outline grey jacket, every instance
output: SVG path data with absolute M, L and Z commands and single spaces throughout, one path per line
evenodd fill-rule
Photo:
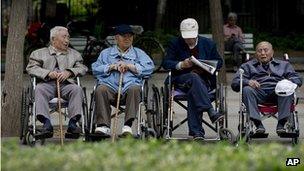
M 287 79 L 298 85 L 300 87 L 302 84 L 302 79 L 301 79 L 299 74 L 295 72 L 294 68 L 292 66 L 288 61 L 284 61 L 275 59 L 269 61 L 269 70 L 267 71 L 263 68 L 261 63 L 256 59 L 253 59 L 241 65 L 241 67 L 244 71 L 243 78 L 243 87 L 248 86 L 248 82 L 252 79 L 257 81 L 261 84 L 261 89 L 268 91 L 273 91 L 278 81 L 280 81 L 284 79 Z M 239 71 L 238 71 L 233 78 L 231 86 L 234 91 L 240 91 L 240 75 Z
M 33 51 L 30 56 L 29 62 L 26 69 L 29 74 L 45 81 L 48 81 L 48 76 L 49 72 L 54 71 L 56 68 L 56 64 L 58 60 L 58 69 L 61 71 L 67 70 L 72 72 L 74 77 L 81 75 L 85 75 L 88 69 L 85 65 L 81 64 L 83 60 L 80 53 L 73 49 L 69 48 L 66 54 L 60 53 L 62 54 L 57 55 L 52 46 L 47 47 L 43 48 Z M 75 81 L 72 77 L 66 80 L 71 83 L 75 83 Z

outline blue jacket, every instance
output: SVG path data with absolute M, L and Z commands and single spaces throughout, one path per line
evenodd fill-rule
M 131 85 L 142 85 L 142 77 L 150 75 L 153 71 L 154 67 L 154 63 L 146 53 L 140 49 L 132 46 L 128 52 L 121 58 L 118 50 L 117 45 L 106 49 L 101 52 L 96 62 L 92 63 L 92 70 L 93 74 L 97 79 L 99 84 L 106 85 L 112 89 L 117 92 L 118 91 L 120 72 L 116 71 L 109 72 L 109 65 L 116 63 L 121 60 L 127 63 L 131 63 L 135 65 L 138 72 L 139 73 L 135 74 L 130 71 L 124 72 L 122 92 L 124 93 Z
M 192 69 L 176 70 L 176 65 L 181 61 L 185 60 L 185 59 L 190 57 L 190 52 L 188 46 L 185 42 L 183 38 L 180 36 L 178 37 L 173 39 L 169 44 L 167 49 L 165 58 L 163 62 L 163 68 L 172 70 L 173 78 L 174 80 L 174 77 L 179 75 L 191 72 Z M 223 61 L 222 57 L 219 54 L 217 50 L 216 45 L 213 41 L 209 39 L 204 37 L 198 36 L 198 41 L 197 45 L 199 50 L 199 55 L 198 59 L 207 60 L 216 60 L 218 61 L 218 65 L 217 69 L 219 69 L 222 67 Z M 215 77 L 215 76 L 211 76 L 211 78 L 214 85 Z
M 287 79 L 298 85 L 299 87 L 302 85 L 302 81 L 298 73 L 296 73 L 291 64 L 287 61 L 285 61 L 274 59 L 269 62 L 269 71 L 267 71 L 263 68 L 261 63 L 256 59 L 253 59 L 241 65 L 241 67 L 244 71 L 243 78 L 243 85 L 244 87 L 249 85 L 248 83 L 251 79 L 259 82 L 261 86 L 261 89 L 268 92 L 274 91 L 276 85 L 278 81 L 280 81 L 284 79 Z M 238 71 L 233 78 L 231 86 L 234 91 L 240 91 L 240 75 L 239 71 Z

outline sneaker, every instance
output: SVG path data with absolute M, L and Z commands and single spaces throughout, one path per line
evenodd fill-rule
M 133 135 L 132 128 L 130 126 L 124 125 L 122 129 L 122 135 L 125 136 L 129 135 Z
M 100 126 L 102 127 L 96 127 L 95 129 L 95 133 L 100 134 L 106 136 L 110 136 L 111 135 L 111 131 L 109 127 L 105 126 Z

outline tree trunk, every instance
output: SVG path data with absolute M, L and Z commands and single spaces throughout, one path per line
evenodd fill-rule
M 159 30 L 161 27 L 162 22 L 164 14 L 165 14 L 166 6 L 166 4 L 167 0 L 158 0 L 156 18 L 155 26 L 155 30 Z
M 23 50 L 26 27 L 27 12 L 28 0 L 12 0 L 12 6 L 10 14 L 9 27 L 8 37 L 6 51 L 6 63 L 4 83 L 2 95 L 2 102 L 1 106 L 2 110 L 1 119 L 1 126 L 2 136 L 8 137 L 9 136 L 17 136 L 19 130 L 20 124 L 21 104 L 21 100 L 23 84 Z
M 216 42 L 219 53 L 223 58 L 224 59 L 224 40 L 223 25 L 222 9 L 221 4 L 221 0 L 209 0 L 210 8 L 211 25 L 213 37 L 213 40 Z M 219 74 L 219 81 L 226 84 L 227 83 L 226 78 L 226 71 L 225 60 L 224 60 L 223 61 L 223 66 Z

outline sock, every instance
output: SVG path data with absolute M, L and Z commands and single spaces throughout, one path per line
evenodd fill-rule
M 128 120 L 123 124 L 130 127 L 132 127 L 132 124 L 134 120 L 133 118 L 132 118 Z

